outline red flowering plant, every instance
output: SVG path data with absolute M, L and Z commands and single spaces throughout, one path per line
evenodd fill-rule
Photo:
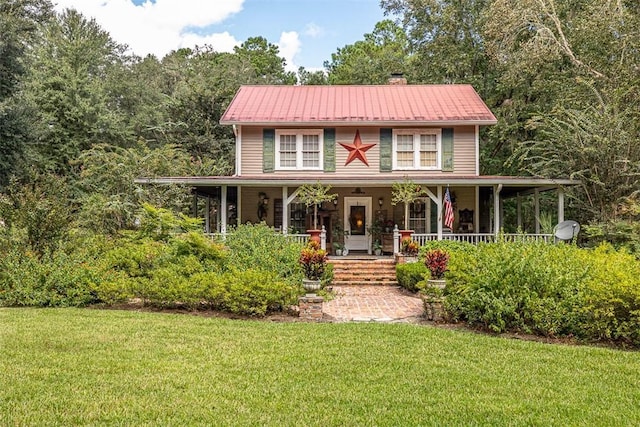
M 319 243 L 315 241 L 310 241 L 301 251 L 299 259 L 299 263 L 302 267 L 306 278 L 310 280 L 321 280 L 325 270 L 328 258 L 326 250 L 321 249 Z
M 432 249 L 427 251 L 425 255 L 425 265 L 429 270 L 431 274 L 431 279 L 443 279 L 444 275 L 447 270 L 449 259 L 449 254 L 445 250 L 439 249 Z
M 419 247 L 418 243 L 410 239 L 406 239 L 401 241 L 401 253 L 407 256 L 417 256 L 419 248 Z

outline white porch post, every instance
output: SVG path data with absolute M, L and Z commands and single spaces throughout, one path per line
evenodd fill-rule
M 564 220 L 564 213 L 565 205 L 564 194 L 565 196 L 564 190 L 562 187 L 558 187 L 558 223 L 563 222 Z
M 522 228 L 522 200 L 520 192 L 518 192 L 517 195 L 517 226 L 518 230 L 523 231 Z
M 494 233 L 497 237 L 500 231 L 501 216 L 500 213 L 500 193 L 502 189 L 502 184 L 497 184 L 499 185 L 494 185 L 494 204 L 493 202 L 494 208 Z
M 474 226 L 473 232 L 475 233 L 479 233 L 480 231 L 480 214 L 479 210 L 480 202 L 480 193 L 479 188 L 480 188 L 477 184 L 475 187 L 475 195 L 474 212 L 474 216 L 473 220 Z
M 283 202 L 282 211 L 282 233 L 287 235 L 288 231 L 289 210 L 288 191 L 288 187 L 284 186 L 282 188 L 282 198 Z
M 241 186 L 237 186 L 237 215 L 236 224 L 233 225 L 236 225 L 242 224 L 242 190 Z
M 442 240 L 443 232 L 443 205 L 442 201 L 443 193 L 442 186 L 437 186 L 437 219 L 438 217 L 437 226 L 437 240 Z
M 221 199 L 220 203 L 221 215 L 221 227 L 220 231 L 224 236 L 227 232 L 228 208 L 227 203 L 227 186 L 222 184 L 221 189 Z
M 397 224 L 395 224 L 393 232 L 393 251 L 394 255 L 399 253 L 400 252 L 400 248 L 399 241 L 400 235 L 399 230 Z
M 539 190 L 537 187 L 534 191 L 534 198 L 535 220 L 535 232 L 536 234 L 540 234 L 540 213 L 539 194 Z
M 322 225 L 321 230 L 320 236 L 321 242 L 321 249 L 326 250 L 326 241 L 327 233 L 324 225 Z
M 210 216 L 211 199 L 210 195 L 207 195 L 205 209 L 205 229 L 206 233 L 211 233 Z

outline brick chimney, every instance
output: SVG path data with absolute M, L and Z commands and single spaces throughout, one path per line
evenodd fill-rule
M 407 85 L 407 80 L 403 75 L 403 73 L 392 73 L 390 78 L 389 79 L 388 84 L 391 85 Z

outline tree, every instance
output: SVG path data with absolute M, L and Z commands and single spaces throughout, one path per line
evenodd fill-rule
M 45 28 L 43 39 L 34 48 L 34 58 L 26 86 L 26 96 L 38 114 L 37 143 L 30 146 L 31 159 L 44 170 L 65 174 L 71 172 L 71 161 L 95 143 L 106 142 L 121 146 L 131 137 L 123 123 L 116 100 L 110 99 L 105 83 L 108 79 L 108 72 L 120 61 L 125 47 L 117 45 L 106 32 L 102 30 L 94 20 L 87 20 L 75 10 L 66 10 Z
M 241 60 L 252 68 L 258 81 L 262 84 L 286 84 L 290 85 L 296 83 L 296 78 L 295 73 L 285 71 L 285 67 L 286 63 L 285 59 L 279 56 L 279 50 L 277 46 L 268 42 L 266 38 L 260 36 L 249 38 L 239 46 L 234 47 L 234 52 Z
M 391 73 L 411 72 L 406 65 L 409 58 L 409 48 L 408 41 L 402 29 L 389 19 L 376 23 L 373 33 L 364 34 L 364 40 L 355 42 L 354 44 L 345 46 L 332 55 L 331 61 L 325 61 L 324 66 L 328 74 L 328 80 L 330 84 L 386 84 Z
M 0 181 L 0 187 L 8 183 L 10 175 L 18 173 L 22 162 L 25 144 L 30 137 L 31 112 L 17 95 L 20 89 L 20 83 L 25 73 L 28 60 L 27 54 L 30 47 L 38 37 L 41 32 L 41 26 L 52 17 L 52 4 L 46 0 L 1 0 L 0 5 Z
M 54 250 L 65 240 L 73 222 L 73 217 L 72 213 L 75 206 L 70 193 L 68 184 L 63 177 L 51 175 L 44 175 L 31 171 L 31 176 L 23 182 L 13 179 L 4 194 L 0 194 L 0 217 L 4 223 L 0 229 L 0 233 L 41 256 Z
M 337 194 L 327 194 L 331 187 L 330 185 L 324 185 L 318 181 L 315 184 L 303 184 L 299 188 L 297 197 L 308 207 L 314 206 L 314 218 L 313 229 L 318 231 L 317 224 L 317 209 L 319 204 L 334 200 L 337 196 Z
M 303 67 L 299 67 L 297 76 L 299 84 L 304 85 L 325 85 L 329 84 L 327 75 L 324 71 L 320 70 L 314 71 L 308 71 Z
M 188 190 L 181 186 L 142 186 L 134 183 L 135 179 L 141 177 L 174 176 L 201 176 L 220 175 L 220 170 L 212 163 L 195 163 L 187 152 L 174 146 L 166 145 L 153 149 L 149 148 L 143 141 L 139 141 L 135 146 L 128 148 L 99 144 L 86 151 L 79 157 L 78 165 L 81 172 L 78 185 L 82 207 L 79 214 L 81 225 L 88 228 L 113 233 L 121 229 L 132 228 L 138 211 L 143 202 L 181 212 L 188 210 L 191 200 Z
M 407 72 L 415 82 L 428 83 L 472 83 L 482 94 L 486 85 L 490 83 L 482 33 L 482 12 L 486 9 L 487 0 L 382 0 L 381 5 L 386 13 L 398 16 L 407 38 L 411 55 L 411 60 Z
M 530 0 L 515 3 L 504 0 L 494 0 L 488 12 L 492 18 L 486 26 L 487 46 L 494 62 L 503 71 L 501 85 L 526 96 L 521 104 L 519 121 L 527 131 L 525 142 L 514 147 L 511 164 L 537 176 L 552 177 L 569 174 L 582 182 L 583 186 L 572 194 L 576 211 L 585 220 L 608 220 L 622 199 L 638 189 L 637 177 L 639 156 L 635 147 L 640 136 L 640 105 L 639 76 L 640 52 L 636 48 L 640 43 L 638 8 L 621 1 L 613 2 L 603 0 L 575 1 Z
M 402 182 L 395 182 L 392 186 L 392 206 L 400 203 L 404 203 L 404 229 L 409 230 L 409 205 L 417 200 L 425 194 L 418 184 L 414 182 L 407 177 L 405 177 Z

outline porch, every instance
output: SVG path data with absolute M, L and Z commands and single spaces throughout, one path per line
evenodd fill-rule
M 197 177 L 140 179 L 135 182 L 150 184 L 182 184 L 192 187 L 194 216 L 204 218 L 204 232 L 225 234 L 238 224 L 263 222 L 291 238 L 303 241 L 308 238 L 307 230 L 313 228 L 313 208 L 305 206 L 297 198 L 300 185 L 319 181 L 332 187 L 330 192 L 338 196 L 333 202 L 326 202 L 318 206 L 318 227 L 323 229 L 323 246 L 331 252 L 339 247 L 371 254 L 379 247 L 387 255 L 399 253 L 398 229 L 408 228 L 414 231 L 412 238 L 422 245 L 431 240 L 454 240 L 472 243 L 489 242 L 498 239 L 516 240 L 527 239 L 548 241 L 553 239 L 550 227 L 564 220 L 564 190 L 566 186 L 575 185 L 576 181 L 513 177 L 456 176 L 442 177 L 410 177 L 414 182 L 422 187 L 426 195 L 407 207 L 392 204 L 392 185 L 400 178 L 388 177 L 347 178 L 343 177 L 329 178 L 325 176 L 293 177 L 276 176 L 234 177 Z M 448 188 L 451 194 L 454 222 L 451 228 L 446 227 L 443 220 L 444 194 Z M 544 217 L 548 219 L 547 224 L 543 224 Z

